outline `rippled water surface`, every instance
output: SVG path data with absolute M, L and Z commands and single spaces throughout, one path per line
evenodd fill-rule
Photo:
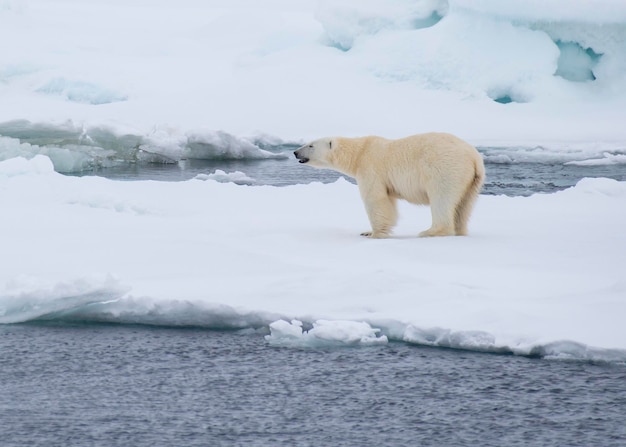
M 343 175 L 330 170 L 321 170 L 301 165 L 291 158 L 260 160 L 186 160 L 173 164 L 121 164 L 113 167 L 81 172 L 80 175 L 97 175 L 120 180 L 147 180 L 178 181 L 191 179 L 198 175 L 214 173 L 218 169 L 226 173 L 241 172 L 253 180 L 252 184 L 282 186 L 319 181 L 327 183 L 335 181 Z M 525 196 L 537 193 L 549 193 L 573 186 L 581 179 L 587 177 L 604 177 L 626 182 L 626 164 L 613 164 L 590 166 L 571 164 L 566 161 L 558 159 L 545 161 L 520 161 L 502 162 L 499 158 L 493 157 L 496 161 L 491 161 L 488 156 L 485 164 L 487 177 L 482 194 L 502 194 L 512 196 Z M 292 155 L 286 151 L 286 156 Z
M 259 331 L 227 332 L 193 329 L 59 323 L 0 326 L 0 351 L 2 355 L 0 374 L 0 445 L 5 447 L 30 446 L 502 446 L 626 446 L 626 365 L 547 360 L 429 348 L 397 343 L 382 346 L 323 349 L 278 348 L 270 346 Z

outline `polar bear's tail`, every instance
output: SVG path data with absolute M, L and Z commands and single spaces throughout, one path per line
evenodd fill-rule
M 485 170 L 483 161 L 480 154 L 474 163 L 474 176 L 471 182 L 468 186 L 465 193 L 462 197 L 455 210 L 455 231 L 456 235 L 468 235 L 467 227 L 470 216 L 477 198 L 483 185 L 485 178 Z

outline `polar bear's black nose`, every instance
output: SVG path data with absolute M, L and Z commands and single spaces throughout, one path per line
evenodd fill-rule
M 309 160 L 310 159 L 300 154 L 300 150 L 296 150 L 295 152 L 294 150 L 294 155 L 299 161 L 299 163 L 307 163 Z

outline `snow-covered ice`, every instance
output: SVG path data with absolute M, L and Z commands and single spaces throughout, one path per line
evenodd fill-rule
M 195 178 L 199 180 L 209 180 L 209 179 L 224 183 L 231 182 L 238 184 L 249 184 L 251 185 L 255 183 L 255 180 L 244 173 L 240 171 L 238 171 L 227 173 L 225 171 L 218 169 L 214 173 L 210 174 L 198 174 Z
M 240 328 L 271 326 L 271 343 L 297 345 L 373 343 L 392 340 L 476 350 L 626 361 L 626 282 L 623 275 L 626 262 L 626 183 L 605 179 L 585 179 L 573 188 L 553 194 L 525 197 L 481 196 L 467 237 L 422 239 L 415 236 L 430 225 L 428 208 L 403 204 L 395 238 L 371 241 L 358 235 L 368 224 L 356 186 L 342 179 L 332 184 L 293 185 L 288 187 L 250 186 L 196 179 L 184 182 L 119 182 L 96 177 L 67 177 L 54 172 L 48 157 L 38 156 L 30 160 L 16 158 L 0 163 L 0 234 L 4 234 L 0 288 L 0 322 L 8 323 L 42 319 L 71 318 L 102 321 Z
M 392 137 L 433 130 L 451 132 L 471 141 L 539 142 L 544 145 L 553 141 L 625 141 L 626 129 L 623 125 L 626 96 L 626 4 L 620 0 L 598 0 L 573 3 L 568 0 L 535 1 L 415 0 L 271 0 L 260 3 L 248 0 L 182 0 L 178 2 L 134 0 L 89 1 L 2 0 L 0 8 L 0 74 L 0 123 L 20 118 L 36 123 L 74 123 L 80 127 L 109 126 L 122 134 L 149 135 L 155 127 L 164 126 L 180 134 L 206 129 L 242 136 L 258 132 L 298 141 L 329 135 L 377 134 Z
M 0 235 L 0 323 L 10 323 L 42 318 L 80 318 L 119 322 L 240 328 L 269 326 L 271 344 L 362 343 L 398 340 L 429 345 L 565 357 L 626 360 L 626 281 L 626 184 L 606 179 L 586 179 L 567 191 L 524 198 L 481 197 L 472 222 L 470 237 L 426 240 L 413 237 L 429 225 L 428 209 L 404 206 L 395 238 L 380 242 L 356 236 L 368 226 L 356 187 L 345 181 L 278 188 L 257 185 L 243 172 L 219 172 L 181 183 L 116 182 L 98 178 L 70 178 L 56 174 L 110 166 L 118 162 L 177 163 L 185 159 L 261 159 L 287 156 L 266 148 L 331 135 L 400 137 L 425 131 L 447 131 L 483 147 L 486 160 L 502 163 L 543 159 L 587 165 L 626 165 L 626 4 L 621 0 L 551 0 L 319 0 L 151 0 L 0 0 Z
M 327 347 L 358 344 L 367 345 L 387 343 L 388 339 L 385 335 L 378 336 L 380 329 L 373 328 L 366 322 L 343 320 L 319 320 L 313 323 L 310 329 L 304 331 L 302 322 L 298 320 L 286 321 L 282 319 L 269 324 L 271 334 L 265 337 L 271 344 L 279 346 L 316 347 Z

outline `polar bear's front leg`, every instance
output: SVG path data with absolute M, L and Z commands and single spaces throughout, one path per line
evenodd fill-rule
M 372 229 L 371 231 L 361 233 L 362 236 L 373 238 L 384 238 L 389 237 L 392 229 L 395 225 L 397 221 L 397 216 L 396 199 L 389 196 L 385 188 L 380 188 L 378 191 L 370 187 L 366 189 L 360 187 L 360 191 Z

